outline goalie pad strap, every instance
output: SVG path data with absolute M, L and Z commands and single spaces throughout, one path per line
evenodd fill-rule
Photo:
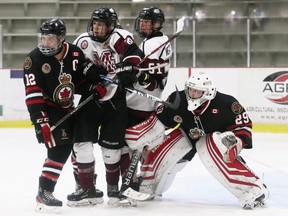
M 164 138 L 165 130 L 165 126 L 160 122 L 155 113 L 152 113 L 148 118 L 148 119 L 134 126 L 130 127 L 126 129 L 125 138 L 127 144 L 130 148 L 134 150 L 137 149 L 140 151 L 147 145 L 148 149 L 152 149 L 163 142 Z
M 181 129 L 176 129 L 169 134 L 168 135 L 164 142 L 155 149 L 150 152 L 142 165 L 140 174 L 143 179 L 143 181 L 140 186 L 140 192 L 148 193 L 152 195 L 160 195 L 163 191 L 168 189 L 174 178 L 176 173 L 172 173 L 173 168 L 174 172 L 178 172 L 180 169 L 174 169 L 177 163 L 179 161 L 193 148 L 189 140 Z M 173 176 L 173 179 L 169 178 L 169 180 L 166 185 L 167 178 Z

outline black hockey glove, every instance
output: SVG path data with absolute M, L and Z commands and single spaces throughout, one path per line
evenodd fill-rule
M 90 85 L 89 90 L 90 94 L 93 94 L 93 98 L 96 102 L 97 101 L 102 98 L 106 95 L 107 91 L 106 87 L 101 84 L 96 84 L 98 85 Z
M 56 144 L 55 144 L 50 127 L 49 123 L 49 119 L 45 112 L 41 112 L 31 117 L 32 123 L 34 124 L 36 135 L 39 144 L 40 143 L 44 143 L 50 148 L 55 147 Z
M 87 81 L 91 83 L 98 83 L 102 81 L 100 75 L 102 75 L 106 76 L 108 74 L 107 70 L 103 67 L 95 64 L 93 62 L 87 61 L 87 62 L 83 64 L 83 73 L 86 77 Z
M 145 72 L 143 72 L 138 78 L 138 83 L 145 88 L 147 88 L 151 83 L 153 81 L 150 74 Z
M 126 87 L 133 88 L 134 83 L 137 81 L 136 72 L 131 64 L 123 62 L 116 64 L 116 74 L 119 80 L 119 84 L 122 89 L 123 89 Z

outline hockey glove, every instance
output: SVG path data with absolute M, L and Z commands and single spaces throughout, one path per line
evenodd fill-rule
M 132 65 L 128 63 L 123 62 L 116 64 L 116 73 L 119 80 L 120 87 L 124 88 L 127 87 L 133 88 L 134 83 L 137 81 L 136 75 L 136 71 L 134 70 Z
M 145 88 L 146 88 L 151 84 L 152 80 L 152 79 L 149 73 L 147 73 L 143 72 L 138 78 L 138 83 Z
M 44 143 L 50 148 L 52 148 L 56 146 L 56 144 L 52 135 L 49 123 L 49 119 L 44 112 L 41 112 L 41 114 L 37 114 L 37 117 L 32 118 L 32 121 L 35 127 L 36 135 L 37 139 L 39 143 Z
M 93 94 L 93 98 L 96 102 L 97 101 L 102 98 L 106 95 L 107 91 L 106 87 L 101 84 L 97 84 L 99 85 L 91 85 L 89 89 L 89 92 Z
M 221 142 L 222 142 L 225 147 L 226 145 L 227 151 L 224 153 L 223 157 L 223 159 L 226 163 L 230 163 L 234 161 L 237 157 L 241 151 L 243 147 L 242 146 L 242 141 L 237 137 L 236 137 L 234 133 L 230 131 L 228 131 L 220 134 Z
M 108 74 L 107 70 L 103 67 L 98 65 L 96 65 L 92 62 L 89 62 L 89 61 L 84 64 L 83 65 L 83 73 L 86 77 L 87 80 L 91 83 L 98 83 L 102 81 L 100 75 L 102 75 L 106 76 Z

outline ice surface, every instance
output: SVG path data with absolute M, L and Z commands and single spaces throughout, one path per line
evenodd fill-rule
M 250 150 L 245 150 L 241 153 L 248 165 L 258 176 L 262 178 L 270 191 L 270 195 L 266 207 L 252 210 L 242 210 L 238 205 L 237 199 L 233 196 L 221 185 L 212 177 L 201 163 L 197 156 L 178 174 L 170 189 L 161 196 L 152 201 L 139 202 L 137 208 L 112 208 L 106 204 L 107 196 L 104 197 L 105 203 L 101 205 L 90 208 L 71 208 L 66 205 L 66 195 L 74 191 L 74 182 L 70 160 L 65 166 L 57 184 L 54 195 L 65 203 L 62 209 L 61 215 L 80 216 L 84 215 L 111 216 L 138 216 L 142 215 L 161 216 L 178 216 L 183 215 L 196 216 L 208 216 L 212 215 L 227 216 L 244 216 L 272 215 L 277 216 L 288 215 L 288 134 L 254 133 L 254 148 Z M 0 128 L 0 153 L 1 175 L 0 185 L 1 203 L 0 211 L 2 216 L 16 216 L 50 215 L 38 213 L 34 211 L 35 203 L 35 196 L 37 192 L 38 180 L 46 153 L 45 146 L 37 144 L 33 128 L 12 129 Z M 95 144 L 96 170 L 98 174 L 97 187 L 105 192 L 106 188 L 104 168 L 99 147 Z

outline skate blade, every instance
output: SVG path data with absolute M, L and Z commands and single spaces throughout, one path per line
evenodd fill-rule
M 61 212 L 61 207 L 59 206 L 49 206 L 39 203 L 38 202 L 34 210 L 37 212 L 45 213 L 60 214 Z
M 90 199 L 85 199 L 78 201 L 69 201 L 67 202 L 67 206 L 72 207 L 92 207 L 98 204 L 102 204 L 104 202 L 103 198 L 94 198 Z
M 108 201 L 108 205 L 115 207 L 121 207 L 126 208 L 133 207 L 137 207 L 137 202 L 134 200 L 128 199 L 120 200 L 117 198 L 110 198 Z

